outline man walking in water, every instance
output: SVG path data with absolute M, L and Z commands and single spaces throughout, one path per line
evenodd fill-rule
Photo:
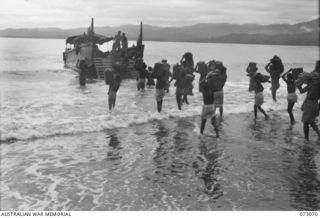
M 82 85 L 82 87 L 86 85 L 86 80 L 88 72 L 88 66 L 86 60 L 84 58 L 80 58 L 82 59 L 79 59 L 77 63 L 77 67 L 79 70 L 79 83 L 81 87 Z
M 189 95 L 193 96 L 193 87 L 192 83 L 194 79 L 194 74 L 193 76 L 194 68 L 194 63 L 193 56 L 191 52 L 186 52 L 182 57 L 180 61 L 180 63 L 182 67 L 185 72 L 186 77 L 185 80 L 186 89 L 182 100 L 183 103 L 189 104 L 187 96 Z
M 152 88 L 150 87 L 155 85 L 154 79 L 151 77 L 153 70 L 151 66 L 150 66 L 146 69 L 148 69 L 147 82 L 148 87 L 150 88 Z
M 170 64 L 167 63 L 167 60 L 164 59 L 160 62 L 162 63 L 163 69 L 165 72 L 164 74 L 165 78 L 164 78 L 166 81 L 165 91 L 168 92 L 169 92 L 170 82 L 169 80 L 172 75 L 170 71 Z
M 143 61 L 142 69 L 139 70 L 138 73 L 139 74 L 137 80 L 137 90 L 139 91 L 140 89 L 143 90 L 145 89 L 146 79 L 148 75 L 148 72 L 146 68 L 147 66 Z
M 255 91 L 255 95 L 254 100 L 255 98 L 254 107 L 254 111 L 255 121 L 257 118 L 257 112 L 258 110 L 264 114 L 266 120 L 270 119 L 269 118 L 269 117 L 266 113 L 261 107 L 264 101 L 263 96 L 263 91 L 264 89 L 261 83 L 266 82 L 268 82 L 269 77 L 267 76 L 262 75 L 262 74 L 257 72 L 258 68 L 256 67 L 256 63 L 252 62 L 248 64 L 247 71 L 249 78 L 250 76 L 249 92 Z
M 282 76 L 282 78 L 287 85 L 287 93 L 288 91 L 287 98 L 288 104 L 287 108 L 287 112 L 289 113 L 291 124 L 294 124 L 295 122 L 294 116 L 293 115 L 292 110 L 294 106 L 297 101 L 298 98 L 295 92 L 296 92 L 296 87 L 295 85 L 293 73 L 291 73 L 289 72 L 293 70 L 291 68 L 290 71 L 289 71 Z
M 112 69 L 106 69 L 105 74 L 105 82 L 108 86 L 109 85 L 108 95 L 108 99 L 109 111 L 110 111 L 115 107 L 116 99 L 117 92 L 120 86 L 121 81 L 121 77 L 116 73 L 114 73 L 110 70 Z
M 148 71 L 146 69 L 147 66 L 141 57 L 137 58 L 134 65 L 134 69 L 138 72 L 137 81 L 137 89 L 139 92 L 140 88 L 142 90 L 144 90 L 146 81 L 146 78 L 148 74 Z
M 223 100 L 224 102 L 223 88 L 225 84 L 227 77 L 226 73 L 226 69 L 223 65 L 222 62 L 215 62 L 211 64 L 210 65 L 210 71 L 207 76 L 207 79 L 209 83 L 210 87 L 213 92 L 214 96 L 214 104 L 216 108 L 219 108 L 220 115 L 221 119 L 223 115 Z
M 183 97 L 185 94 L 187 89 L 186 82 L 186 74 L 181 65 L 177 64 L 176 63 L 173 67 L 173 75 L 170 83 L 174 78 L 176 81 L 174 85 L 176 88 L 176 93 L 175 91 L 177 105 L 179 110 L 180 110 L 182 109 L 182 105 Z
M 156 86 L 156 91 L 155 95 L 157 103 L 157 108 L 158 112 L 161 112 L 162 108 L 163 99 L 165 95 L 165 88 L 167 87 L 168 79 L 170 76 L 170 72 L 164 69 L 164 68 L 163 64 L 159 63 L 156 63 L 154 67 L 154 70 L 151 76 L 156 79 L 157 79 Z
M 314 72 L 309 74 L 305 74 L 305 81 L 303 82 L 307 83 L 307 87 L 301 88 L 303 83 L 298 85 L 298 90 L 302 93 L 308 92 L 306 98 L 303 103 L 302 108 L 303 113 L 302 116 L 302 121 L 304 124 L 304 132 L 305 138 L 308 142 L 309 138 L 309 125 L 312 127 L 317 134 L 320 141 L 320 132 L 318 127 L 315 121 L 317 116 L 319 116 L 319 102 L 318 102 L 320 98 L 320 61 L 316 61 L 316 66 Z
M 198 62 L 195 68 L 195 72 L 200 74 L 199 83 L 199 92 L 202 92 L 202 87 L 200 86 L 200 82 L 205 79 L 206 76 L 208 72 L 207 64 L 206 66 L 205 62 L 201 61 L 199 62 Z
M 280 86 L 279 79 L 280 81 L 280 76 L 283 72 L 284 71 L 284 67 L 282 61 L 279 57 L 275 55 L 270 61 L 270 63 L 265 66 L 265 70 L 270 74 L 271 78 L 272 88 L 271 86 L 272 97 L 274 101 L 278 101 L 276 99 L 276 93 Z
M 206 124 L 207 119 L 211 119 L 211 124 L 213 125 L 216 135 L 216 137 L 219 137 L 219 133 L 216 121 L 215 109 L 214 100 L 214 95 L 212 90 L 211 90 L 207 80 L 204 80 L 200 81 L 200 84 L 202 92 L 203 100 L 203 104 L 201 116 L 202 120 L 201 123 L 201 127 L 200 132 L 202 135 Z

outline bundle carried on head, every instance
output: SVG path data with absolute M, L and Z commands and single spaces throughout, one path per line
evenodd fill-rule
M 213 70 L 219 69 L 222 74 L 226 74 L 226 71 L 228 69 L 224 66 L 222 61 L 212 60 L 207 63 L 209 64 L 207 64 L 209 69 L 211 70 L 213 67 Z
M 319 85 L 320 87 L 320 60 L 316 61 L 315 68 L 312 73 L 300 72 L 303 71 L 303 68 L 298 68 L 296 69 L 300 69 L 299 73 L 296 80 L 295 81 L 296 85 L 299 86 L 303 84 L 307 84 L 308 85 L 310 84 L 315 85 Z
M 275 55 L 270 61 L 271 64 L 270 69 L 270 70 L 279 74 L 282 74 L 284 70 L 284 67 L 282 61 L 279 57 Z
M 163 68 L 163 64 L 159 62 L 157 63 L 155 63 L 153 69 L 153 76 L 156 77 L 161 77 L 159 76 L 163 75 L 164 70 Z
M 216 60 L 212 60 L 208 62 L 207 65 L 208 69 L 212 69 L 210 68 L 215 67 L 216 64 Z
M 193 56 L 191 52 L 186 52 L 183 57 L 188 61 L 192 60 L 193 62 Z
M 292 71 L 293 80 L 297 80 L 300 74 L 303 73 L 303 68 L 293 68 Z
M 216 61 L 216 64 L 215 69 L 219 69 L 222 74 L 226 74 L 226 72 L 227 68 L 222 64 L 224 63 L 220 61 Z
M 207 75 L 206 80 L 210 88 L 213 92 L 221 90 L 222 86 L 221 75 L 217 73 L 213 72 L 209 72 Z
M 163 70 L 168 71 L 170 71 L 170 66 L 167 62 L 167 60 L 163 59 L 161 62 L 163 66 Z
M 183 56 L 183 58 L 186 60 L 180 64 L 182 64 L 187 67 L 188 67 L 192 69 L 194 68 L 194 65 L 193 56 L 191 52 L 186 52 Z
M 295 82 L 296 85 L 299 86 L 303 84 L 305 84 L 320 85 L 320 73 L 316 72 L 306 73 L 308 72 L 303 72 L 298 75 L 298 77 Z
M 206 73 L 208 69 L 207 64 L 206 66 L 205 62 L 201 61 L 197 63 L 197 66 L 198 72 L 202 73 Z
M 256 71 L 258 70 L 257 65 L 255 62 L 250 62 L 247 67 L 246 71 L 248 74 L 246 75 L 250 77 L 249 88 L 249 92 L 255 91 L 255 90 L 258 85 L 258 83 L 264 82 L 268 82 L 270 78 L 270 76 L 264 75 Z
M 257 69 L 257 64 L 254 62 L 250 62 L 248 65 L 247 69 L 246 70 L 246 71 L 248 74 L 249 75 L 253 73 L 257 72 L 258 68 Z

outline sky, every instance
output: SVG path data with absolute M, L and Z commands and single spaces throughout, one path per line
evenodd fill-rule
M 89 26 L 91 17 L 95 18 L 95 26 L 117 26 L 127 24 L 138 24 L 141 20 L 145 24 L 161 26 L 186 26 L 201 23 L 231 23 L 238 24 L 253 23 L 262 24 L 285 23 L 292 24 L 311 20 L 319 17 L 318 4 L 318 0 L 1 0 L 0 15 L 0 29 L 13 28 L 26 28 L 49 27 L 69 28 L 84 27 Z

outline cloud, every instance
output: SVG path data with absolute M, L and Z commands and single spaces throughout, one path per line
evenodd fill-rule
M 262 1 L 252 0 L 93 0 L 89 1 L 85 0 L 1 0 L 2 6 L 0 9 L 0 29 L 7 28 L 55 27 L 67 28 L 78 27 L 83 27 L 89 24 L 91 16 L 95 18 L 95 22 L 97 26 L 114 26 L 124 24 L 136 24 L 142 20 L 146 23 L 154 25 L 170 26 L 191 25 L 196 23 L 223 22 L 242 24 L 243 23 L 257 23 L 261 24 L 282 23 L 294 23 L 311 20 L 318 16 L 318 0 L 266 0 Z

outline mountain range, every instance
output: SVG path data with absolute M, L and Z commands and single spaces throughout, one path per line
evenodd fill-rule
M 149 25 L 147 24 L 143 25 L 143 30 L 144 40 L 151 41 L 168 41 L 191 42 L 235 43 L 256 44 L 270 44 L 293 45 L 319 45 L 319 22 L 320 18 L 306 22 L 303 22 L 295 24 L 273 24 L 269 25 L 247 24 L 211 23 L 198 24 L 189 26 L 173 27 L 162 27 Z M 81 28 L 66 29 L 54 28 L 44 28 L 22 29 L 6 29 L 0 30 L 0 37 L 13 37 L 36 38 L 67 38 L 68 36 L 77 35 L 87 31 L 87 27 Z M 114 27 L 107 26 L 94 28 L 96 33 L 108 36 L 112 36 L 116 34 L 118 30 L 125 32 L 129 39 L 133 40 L 137 39 L 139 32 L 139 25 L 124 25 L 120 26 Z

